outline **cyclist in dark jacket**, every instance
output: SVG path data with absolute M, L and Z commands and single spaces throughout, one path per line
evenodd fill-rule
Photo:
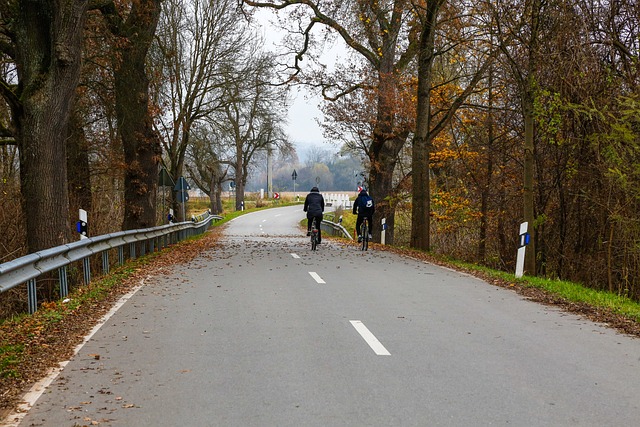
M 360 242 L 362 238 L 360 234 L 360 228 L 365 217 L 366 217 L 368 221 L 369 239 L 372 239 L 373 221 L 373 215 L 375 211 L 375 208 L 373 200 L 363 188 L 360 192 L 353 205 L 353 214 L 357 214 L 356 227 L 356 231 L 358 235 L 358 241 Z
M 310 236 L 312 222 L 315 217 L 316 221 L 316 225 L 318 230 L 318 243 L 321 243 L 321 234 L 320 225 L 323 218 L 324 206 L 324 198 L 320 193 L 318 187 L 314 186 L 306 197 L 303 210 L 307 213 L 308 225 L 308 229 L 307 236 Z

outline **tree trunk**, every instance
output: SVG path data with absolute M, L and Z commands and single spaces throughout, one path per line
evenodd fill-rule
M 245 183 L 246 179 L 243 175 L 244 168 L 242 160 L 243 159 L 241 146 L 238 146 L 236 151 L 235 174 L 235 187 L 236 191 L 235 206 L 236 211 L 243 210 L 244 206 L 244 201 Z
M 210 200 L 210 207 L 212 214 L 217 215 L 222 214 L 222 189 L 221 178 L 217 167 L 213 167 L 211 170 L 211 174 L 209 194 Z
M 184 126 L 183 132 L 180 134 L 176 132 L 174 135 L 174 141 L 182 138 L 180 143 L 174 142 L 171 146 L 171 152 L 169 153 L 170 169 L 172 175 L 176 181 L 184 174 L 184 162 L 186 154 L 186 149 L 189 143 L 189 135 L 190 131 L 189 127 Z M 181 203 L 176 198 L 176 193 L 172 191 L 171 195 L 172 205 L 175 212 L 181 212 L 178 216 L 180 221 L 185 221 L 187 218 L 181 218 L 182 214 Z M 174 122 L 174 126 L 181 126 L 179 122 Z
M 160 12 L 160 0 L 143 0 L 134 3 L 127 20 L 123 36 L 127 38 L 126 42 L 120 42 L 114 72 L 116 99 L 116 109 L 119 131 L 122 141 L 126 166 L 125 175 L 125 210 L 123 224 L 124 230 L 152 227 L 156 225 L 156 205 L 158 170 L 161 153 L 160 139 L 153 127 L 153 119 L 151 114 L 149 98 L 149 80 L 146 74 L 146 57 L 154 36 Z
M 20 171 L 23 205 L 27 227 L 27 241 L 29 253 L 67 243 L 70 239 L 69 208 L 67 181 L 66 139 L 72 102 L 80 76 L 82 39 L 87 3 L 83 0 L 75 0 L 61 3 L 50 1 L 19 1 L 17 7 L 19 12 L 11 14 L 15 24 L 15 57 L 19 83 L 17 93 L 2 92 L 11 107 L 16 130 L 16 138 L 20 151 Z
M 388 55 L 383 58 L 380 65 L 376 123 L 373 132 L 373 140 L 370 146 L 369 156 L 370 160 L 369 181 L 369 192 L 376 204 L 376 209 L 373 220 L 374 233 L 373 241 L 380 242 L 381 221 L 384 217 L 387 228 L 385 235 L 385 244 L 394 244 L 395 208 L 393 177 L 398 159 L 398 155 L 404 145 L 405 139 L 400 136 L 394 134 L 394 114 L 397 95 L 397 76 L 394 70 L 393 55 Z
M 486 261 L 486 247 L 488 226 L 489 206 L 489 195 L 492 190 L 493 164 L 494 128 L 493 113 L 493 67 L 490 67 L 488 79 L 488 95 L 487 128 L 486 170 L 486 179 L 480 183 L 481 199 L 481 213 L 479 235 L 479 240 L 477 254 L 478 261 L 484 264 Z
M 522 106 L 524 126 L 524 133 L 523 196 L 523 211 L 524 221 L 528 223 L 528 231 L 531 237 L 525 254 L 524 273 L 534 276 L 536 275 L 536 238 L 534 203 L 535 153 L 534 106 L 536 82 L 537 59 L 539 28 L 539 22 L 541 6 L 541 0 L 533 0 L 531 14 L 531 37 L 529 49 L 529 57 L 527 67 L 527 76 L 524 82 L 525 86 L 522 92 Z
M 417 98 L 416 129 L 413 141 L 412 154 L 412 182 L 413 190 L 411 240 L 411 247 L 423 250 L 430 250 L 430 190 L 429 161 L 431 145 L 430 119 L 430 92 L 432 81 L 432 70 L 435 46 L 435 30 L 439 9 L 445 0 L 428 1 L 426 12 L 423 18 L 421 35 L 418 56 L 418 81 Z
M 373 218 L 374 224 L 373 223 L 374 230 L 373 241 L 380 242 L 381 222 L 384 218 L 387 229 L 385 235 L 385 244 L 393 244 L 394 240 L 395 211 L 396 203 L 394 199 L 393 172 L 395 169 L 398 154 L 403 144 L 393 140 L 388 140 L 382 144 L 380 149 L 371 152 L 371 167 L 369 173 L 369 193 L 374 200 L 376 205 L 375 213 Z

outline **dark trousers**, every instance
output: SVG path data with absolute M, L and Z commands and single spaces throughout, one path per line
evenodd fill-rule
M 322 214 L 314 216 L 310 214 L 307 214 L 308 224 L 308 232 L 311 231 L 311 227 L 313 219 L 315 218 L 316 220 L 316 226 L 318 230 L 318 242 L 322 241 L 321 240 L 321 229 L 320 225 L 323 219 L 323 215 Z
M 373 216 L 371 215 L 360 215 L 360 213 L 357 217 L 356 224 L 356 232 L 359 236 L 361 231 L 361 229 L 360 228 L 365 217 L 367 218 L 368 222 L 368 234 L 373 234 Z

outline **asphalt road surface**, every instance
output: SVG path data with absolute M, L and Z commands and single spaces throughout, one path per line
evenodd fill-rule
M 373 249 L 366 252 L 325 239 L 314 253 L 297 224 L 304 214 L 299 206 L 261 211 L 240 217 L 228 224 L 222 248 L 212 249 L 188 264 L 149 279 L 88 341 L 22 420 L 21 426 L 502 426 L 640 426 L 640 341 L 576 316 L 525 300 L 515 293 L 448 269 Z

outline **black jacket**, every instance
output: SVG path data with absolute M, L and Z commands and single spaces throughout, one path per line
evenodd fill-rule
M 364 215 L 373 215 L 375 211 L 375 207 L 372 199 L 372 203 L 370 207 L 365 207 L 365 198 L 369 197 L 367 192 L 365 190 L 361 190 L 358 196 L 354 202 L 353 209 L 353 214 Z
M 317 187 L 313 187 L 310 192 L 306 197 L 303 210 L 312 216 L 321 216 L 324 211 L 324 200 L 323 196 L 319 193 L 319 189 Z

